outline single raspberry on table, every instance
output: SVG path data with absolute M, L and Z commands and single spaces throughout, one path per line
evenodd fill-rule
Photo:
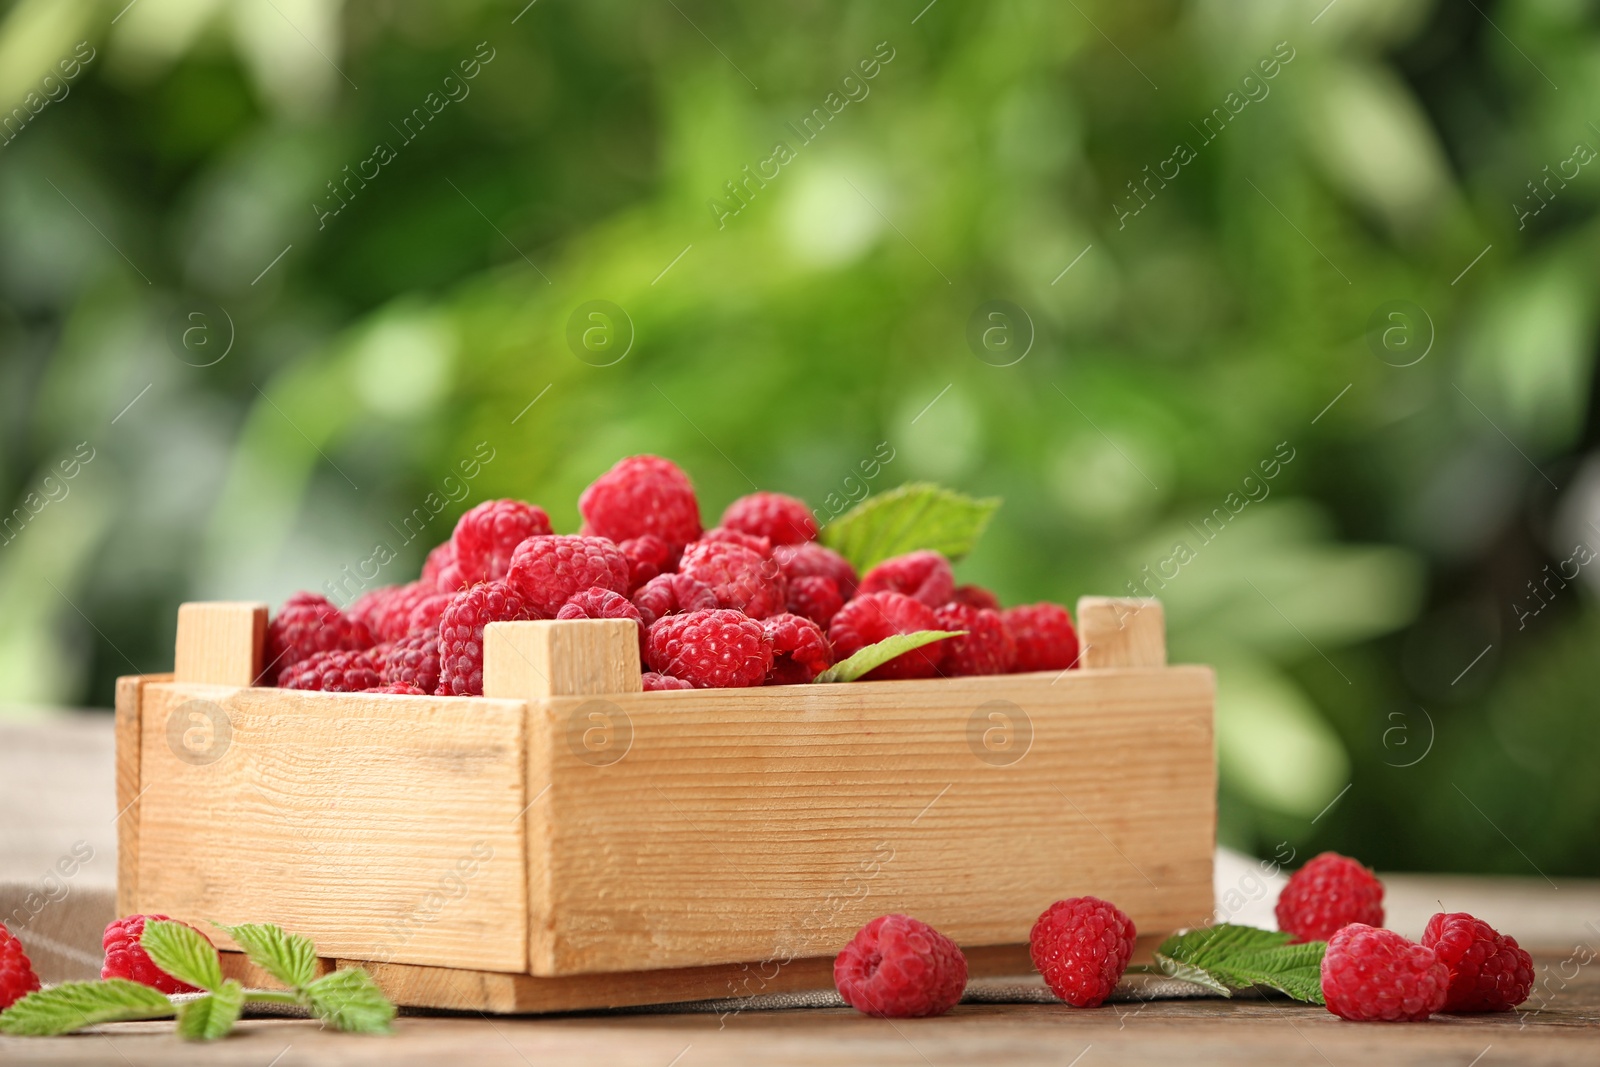
M 674 553 L 664 540 L 652 534 L 646 534 L 618 543 L 618 548 L 629 564 L 629 580 L 628 591 L 630 595 L 650 580 L 669 570 L 674 564 Z
M 747 687 L 762 684 L 772 664 L 772 645 L 759 622 L 736 610 L 718 609 L 665 616 L 650 625 L 647 641 L 647 662 L 651 669 L 689 682 L 697 688 Z
M 998 612 L 1002 610 L 998 597 L 991 591 L 983 587 L 969 584 L 956 586 L 951 595 L 951 601 L 973 607 L 986 609 Z
M 815 540 L 818 532 L 816 520 L 807 504 L 796 497 L 772 492 L 757 492 L 735 499 L 724 512 L 721 521 L 722 526 L 745 533 L 767 538 L 773 545 L 793 544 Z
M 112 921 L 106 926 L 102 941 L 105 956 L 100 974 L 102 979 L 122 978 L 150 986 L 166 994 L 199 992 L 197 988 L 171 976 L 157 967 L 140 942 L 147 922 L 170 921 L 168 916 L 160 914 L 136 914 Z M 210 944 L 210 939 L 201 931 L 195 931 Z
M 735 544 L 747 548 L 763 557 L 771 557 L 774 543 L 767 537 L 747 533 L 726 527 L 715 527 L 703 532 L 698 541 L 718 541 Z
M 919 550 L 885 560 L 869 570 L 861 579 L 858 593 L 895 592 L 911 596 L 931 607 L 937 608 L 950 600 L 954 587 L 954 576 L 948 560 L 940 553 L 928 550 Z
M 314 593 L 300 592 L 290 597 L 268 626 L 266 645 L 267 663 L 262 675 L 267 678 L 280 678 L 297 663 L 318 653 L 329 651 L 361 651 L 376 643 L 366 625 L 351 619 L 324 597 Z
M 419 581 L 437 591 L 453 592 L 458 590 L 446 588 L 441 581 L 444 571 L 452 564 L 454 557 L 454 543 L 448 539 L 430 550 L 422 567 Z
M 785 611 L 787 599 L 787 583 L 777 564 L 752 550 L 730 542 L 701 540 L 687 546 L 680 561 L 679 571 L 710 586 L 719 607 L 735 609 L 757 619 Z
M 41 983 L 21 943 L 4 925 L 0 923 L 0 1010 L 4 1010 L 29 993 L 40 989 Z
M 484 630 L 489 623 L 526 620 L 540 617 L 533 607 L 507 580 L 482 583 L 459 593 L 441 616 L 439 635 L 439 682 L 435 693 L 448 696 L 483 696 Z
M 712 610 L 718 607 L 716 596 L 710 587 L 692 576 L 676 573 L 669 573 L 653 578 L 633 594 L 632 601 L 639 610 L 646 628 L 661 617 L 693 611 Z
M 1420 944 L 1432 950 L 1447 969 L 1449 977 L 1447 997 L 1442 1010 L 1448 1012 L 1493 1012 L 1510 1010 L 1527 999 L 1535 978 L 1531 955 L 1519 946 L 1513 937 L 1499 933 L 1487 923 L 1466 913 L 1441 913 L 1433 915 L 1426 927 Z
M 659 691 L 684 690 L 691 690 L 695 688 L 690 682 L 668 675 L 653 671 L 647 671 L 642 674 L 642 686 L 644 692 Z
M 1413 942 L 1395 932 L 1358 922 L 1341 927 L 1330 939 L 1321 965 L 1321 984 L 1328 1011 L 1345 1019 L 1356 1021 L 1422 1021 L 1445 1005 L 1449 986 L 1449 970 L 1432 949 Z
M 772 554 L 780 569 L 788 580 L 814 576 L 828 577 L 835 582 L 843 599 L 848 600 L 856 595 L 859 579 L 853 566 L 840 554 L 814 541 L 799 544 L 775 546 Z
M 768 617 L 760 623 L 771 643 L 773 654 L 772 663 L 764 683 L 774 685 L 801 684 L 810 682 L 819 674 L 832 665 L 833 659 L 829 642 L 820 627 L 810 619 L 785 613 Z
M 1279 929 L 1294 934 L 1298 941 L 1326 940 L 1339 929 L 1352 922 L 1380 927 L 1384 918 L 1382 884 L 1372 871 L 1355 860 L 1333 852 L 1325 852 L 1313 858 L 1291 876 L 1277 901 L 1275 912 Z
M 1013 671 L 1018 673 L 1047 670 L 1064 670 L 1075 665 L 1079 656 L 1079 642 L 1071 617 L 1065 608 L 1052 603 L 1043 602 L 1006 609 L 1000 615 L 1015 643 L 1016 653 Z
M 481 502 L 460 517 L 451 536 L 452 559 L 442 567 L 437 582 L 442 591 L 451 591 L 469 587 L 480 582 L 504 579 L 509 569 L 512 555 L 518 545 L 529 537 L 550 535 L 552 530 L 548 516 L 543 509 L 516 499 L 498 499 Z
M 383 657 L 380 673 L 383 685 L 412 685 L 429 694 L 433 694 L 438 686 L 440 674 L 439 630 L 436 626 L 430 629 L 415 631 L 391 645 Z
M 575 594 L 558 610 L 556 618 L 561 620 L 574 619 L 630 619 L 637 625 L 641 662 L 645 653 L 646 629 L 638 608 L 625 596 L 615 591 L 598 587 L 591 588 Z
M 943 1014 L 959 1002 L 966 986 L 969 969 L 964 955 L 955 942 L 922 921 L 903 915 L 892 914 L 875 918 L 862 927 L 839 954 L 834 963 L 834 984 L 847 1004 L 866 1014 L 886 1018 L 922 1017 Z
M 807 618 L 825 629 L 843 605 L 844 600 L 834 579 L 818 575 L 789 579 L 787 607 L 789 612 Z
M 402 682 L 388 684 L 360 691 L 364 693 L 399 695 L 434 695 L 431 690 L 425 691 L 416 684 Z
M 939 671 L 948 677 L 1003 674 L 1010 671 L 1016 655 L 1015 643 L 997 612 L 952 601 L 936 610 L 936 629 L 955 631 L 966 631 L 964 635 L 943 640 L 944 652 Z
M 1065 1002 L 1081 1008 L 1098 1007 L 1116 987 L 1131 958 L 1137 931 L 1131 919 L 1113 904 L 1091 895 L 1057 901 L 1042 913 L 1031 930 L 1029 941 L 1031 959 L 1054 994 Z
M 862 593 L 844 605 L 831 621 L 828 633 L 836 657 L 841 660 L 890 636 L 938 628 L 934 610 L 922 602 L 904 594 L 892 592 Z M 943 640 L 904 653 L 864 675 L 868 680 L 923 678 L 936 676 L 943 656 Z
M 659 537 L 675 552 L 699 537 L 702 529 L 698 505 L 691 480 L 676 464 L 652 454 L 623 458 L 583 491 L 579 500 L 579 509 L 584 521 L 585 532 L 618 542 L 649 533 Z
M 626 558 L 612 541 L 602 536 L 535 536 L 522 542 L 515 550 L 506 583 L 517 591 L 534 612 L 529 618 L 553 618 L 563 604 L 575 594 L 595 586 L 626 594 L 629 584 L 630 567 Z
M 380 675 L 381 662 L 367 651 L 329 651 L 317 653 L 285 670 L 279 677 L 279 688 L 308 691 L 335 692 L 356 692 L 384 684 Z

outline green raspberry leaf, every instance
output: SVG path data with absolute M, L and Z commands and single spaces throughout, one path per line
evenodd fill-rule
M 306 986 L 302 991 L 313 1013 L 327 1021 L 337 1029 L 351 1032 L 378 1033 L 387 1032 L 396 1013 L 394 1005 L 384 996 L 368 973 L 361 968 L 348 968 L 332 972 Z
M 178 980 L 205 990 L 217 990 L 223 982 L 217 950 L 201 933 L 184 923 L 173 921 L 151 921 L 145 925 L 139 941 L 157 967 Z
M 246 924 L 231 926 L 213 922 L 215 926 L 225 931 L 245 952 L 250 960 L 291 989 L 299 990 L 311 984 L 316 977 L 317 957 L 314 945 L 308 938 L 288 933 L 278 926 L 269 924 Z
M 820 683 L 848 682 L 857 680 L 871 671 L 905 653 L 946 638 L 964 635 L 967 631 L 926 630 L 907 634 L 897 634 L 861 649 L 851 656 L 819 674 L 813 681 Z
M 176 1029 L 179 1037 L 188 1040 L 210 1041 L 220 1038 L 229 1033 L 240 1016 L 244 1004 L 245 992 L 240 982 L 228 978 L 217 990 L 194 1000 L 183 1003 L 178 1008 Z
M 869 498 L 823 528 L 819 537 L 824 545 L 840 553 L 861 573 L 888 558 L 921 549 L 935 550 L 955 562 L 970 553 L 1001 502 L 999 498 L 976 499 L 930 483 L 911 483 Z
M 1155 953 L 1156 965 L 1168 976 L 1230 991 L 1262 986 L 1278 990 L 1295 999 L 1314 1004 L 1323 1004 L 1320 968 L 1327 944 L 1319 941 L 1293 944 L 1291 934 L 1229 924 L 1221 924 L 1196 930 L 1178 932 L 1166 940 Z
M 118 978 L 111 980 L 67 982 L 28 994 L 0 1015 L 0 1032 L 22 1036 L 45 1036 L 62 1034 L 99 1023 L 169 1017 L 177 1011 L 168 997 L 152 987 Z

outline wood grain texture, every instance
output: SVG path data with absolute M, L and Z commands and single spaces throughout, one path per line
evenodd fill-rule
M 115 747 L 117 863 L 117 915 L 129 915 L 136 910 L 138 861 L 140 852 L 139 823 L 141 716 L 141 692 L 149 676 L 124 676 L 117 679 L 115 694 Z
M 139 912 L 164 912 L 187 921 L 274 922 L 309 937 L 328 955 L 513 971 L 525 970 L 527 913 L 523 833 L 525 704 L 484 699 L 312 693 L 168 683 L 145 686 L 141 733 L 139 849 L 133 884 Z M 182 737 L 212 725 L 207 746 L 190 746 Z
M 1080 642 L 1080 666 L 1084 668 L 1135 668 L 1164 667 L 1167 661 L 1163 606 L 1158 599 L 1080 597 L 1077 606 L 1077 620 Z
M 1021 943 L 1042 908 L 1062 897 L 1091 893 L 1117 901 L 1143 930 L 1168 930 L 1211 917 L 1215 808 L 1211 671 L 1197 666 L 1155 670 L 1069 671 L 999 677 L 554 698 L 532 706 L 529 732 L 530 972 L 546 976 L 825 956 L 872 916 L 899 910 L 928 921 L 965 946 Z M 612 741 L 597 754 L 583 739 L 597 710 L 609 721 Z
M 488 624 L 484 638 L 484 693 L 490 697 L 523 700 L 571 695 L 640 692 L 642 688 L 637 623 L 627 619 L 599 619 L 591 620 L 545 620 Z
M 260 674 L 268 620 L 268 606 L 258 602 L 193 602 L 180 605 L 178 615 L 174 675 L 178 681 L 235 686 L 251 686 Z

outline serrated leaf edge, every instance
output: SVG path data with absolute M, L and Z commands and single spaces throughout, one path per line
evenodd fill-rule
M 865 647 L 819 674 L 812 682 L 819 683 L 837 683 L 855 681 L 880 666 L 906 653 L 950 637 L 964 636 L 968 631 L 925 630 L 906 634 L 896 634 Z M 883 654 L 893 648 L 893 655 Z
M 169 920 L 157 920 L 146 923 L 138 942 L 159 969 L 180 981 L 212 992 L 221 986 L 223 979 L 216 950 L 199 931 L 181 922 Z M 185 953 L 190 951 L 197 954 L 194 959 Z

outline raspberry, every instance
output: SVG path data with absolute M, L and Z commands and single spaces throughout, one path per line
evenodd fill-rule
M 1055 902 L 1040 915 L 1029 936 L 1030 957 L 1056 997 L 1078 1008 L 1099 1007 L 1113 991 L 1130 961 L 1137 931 L 1131 919 L 1116 906 L 1095 896 L 1083 896 Z
M 834 579 L 818 575 L 800 577 L 789 580 L 787 607 L 789 612 L 809 619 L 822 627 L 827 627 L 845 602 Z
M 719 609 L 666 616 L 649 626 L 647 645 L 647 661 L 652 670 L 687 681 L 697 688 L 745 687 L 762 684 L 772 663 L 772 646 L 760 623 L 738 611 Z
M 904 915 L 892 914 L 873 919 L 861 928 L 834 960 L 834 983 L 846 1003 L 865 1014 L 887 1018 L 918 1017 L 943 1014 L 958 1003 L 966 986 L 968 971 L 966 958 L 955 942 L 925 923 Z
M 397 640 L 416 628 L 411 618 L 419 606 L 430 603 L 432 598 L 441 595 L 431 583 L 417 581 L 405 585 L 386 587 L 370 592 L 355 602 L 346 613 L 349 617 L 366 625 L 374 642 L 387 642 Z
M 518 545 L 529 537 L 550 535 L 552 530 L 548 516 L 541 508 L 515 499 L 497 499 L 480 503 L 461 516 L 451 536 L 452 560 L 442 567 L 437 581 L 440 589 L 446 591 L 463 589 L 480 582 L 504 579 L 510 566 L 512 554 Z
M 632 619 L 637 625 L 641 662 L 644 658 L 646 630 L 639 610 L 621 593 L 598 587 L 592 587 L 573 596 L 557 611 L 556 619 Z
M 997 612 L 1002 610 L 997 596 L 989 590 L 980 586 L 972 585 L 961 585 L 955 587 L 951 596 L 951 601 L 977 608 L 987 609 Z
M 290 597 L 268 627 L 266 647 L 267 665 L 263 673 L 264 677 L 280 677 L 297 663 L 317 653 L 327 651 L 360 651 L 375 643 L 366 625 L 349 618 L 323 596 L 303 591 Z
M 939 553 L 927 550 L 919 550 L 885 560 L 867 572 L 861 579 L 858 593 L 893 592 L 907 594 L 934 608 L 950 601 L 954 587 L 954 577 L 949 562 Z
M 1527 999 L 1534 981 L 1533 961 L 1530 954 L 1518 946 L 1514 938 L 1499 933 L 1486 923 L 1466 913 L 1437 913 L 1427 923 L 1421 944 L 1433 950 L 1438 959 L 1446 966 L 1449 978 L 1447 996 L 1442 1010 L 1450 1012 L 1486 1012 L 1510 1010 Z
M 807 618 L 787 613 L 772 616 L 762 621 L 762 627 L 772 646 L 773 659 L 764 684 L 778 685 L 808 683 L 833 664 L 832 653 L 826 637 L 816 623 Z
M 1339 929 L 1330 939 L 1321 966 L 1321 983 L 1327 1009 L 1342 1018 L 1357 1021 L 1422 1021 L 1445 1005 L 1450 980 L 1448 968 L 1430 948 L 1414 943 L 1395 932 L 1356 922 Z
M 532 605 L 507 581 L 491 581 L 474 586 L 457 594 L 440 619 L 438 695 L 459 696 L 481 696 L 483 692 L 483 636 L 486 625 L 492 622 L 529 620 L 538 617 Z
M 645 534 L 619 543 L 618 547 L 628 562 L 630 575 L 628 589 L 629 596 L 648 581 L 667 571 L 674 563 L 674 552 L 662 539 L 652 534 Z
M 941 674 L 952 677 L 959 676 L 1005 674 L 1010 670 L 1016 655 L 1015 643 L 997 612 L 952 601 L 935 611 L 937 630 L 967 631 L 965 636 L 950 638 L 940 643 L 945 649 L 940 668 Z
M 280 674 L 278 682 L 280 688 L 309 691 L 336 692 L 356 692 L 383 684 L 380 674 L 381 662 L 366 651 L 330 651 L 317 653 L 297 663 Z
M 447 540 L 431 549 L 421 569 L 420 582 L 436 591 L 454 591 L 444 588 L 440 583 L 441 577 L 446 568 L 452 564 L 454 556 L 454 545 L 452 541 Z
M 858 577 L 852 565 L 840 554 L 813 541 L 801 544 L 776 546 L 771 554 L 786 578 L 791 581 L 801 577 L 819 576 L 833 579 L 843 600 L 849 600 L 857 594 Z
M 4 1010 L 29 993 L 40 989 L 41 983 L 21 943 L 4 925 L 0 923 L 0 1010 Z
M 715 595 L 708 585 L 688 575 L 671 572 L 650 580 L 633 595 L 632 601 L 639 610 L 646 628 L 660 617 L 691 611 L 712 610 L 718 606 Z
M 701 540 L 685 548 L 678 571 L 710 585 L 719 607 L 735 609 L 757 619 L 782 612 L 786 605 L 788 585 L 776 563 L 752 550 L 730 542 Z
M 1078 639 L 1070 615 L 1065 608 L 1052 603 L 1042 602 L 1014 607 L 1001 612 L 1001 617 L 1015 642 L 1016 654 L 1013 670 L 1018 673 L 1047 670 L 1063 670 L 1075 665 L 1079 655 Z
M 579 500 L 579 510 L 584 520 L 585 532 L 618 542 L 648 533 L 660 537 L 675 552 L 699 537 L 702 528 L 693 486 L 686 474 L 670 461 L 651 455 L 641 455 L 622 459 L 583 491 Z
M 724 527 L 769 539 L 773 545 L 802 543 L 815 540 L 818 530 L 814 516 L 805 502 L 792 496 L 768 492 L 756 492 L 737 499 L 724 511 L 721 522 Z
M 1384 918 L 1382 884 L 1371 870 L 1354 860 L 1333 852 L 1325 852 L 1313 858 L 1292 875 L 1279 897 L 1275 910 L 1279 929 L 1293 933 L 1298 941 L 1326 940 L 1339 929 L 1352 922 L 1380 927 Z
M 747 548 L 765 558 L 772 556 L 773 544 L 770 538 L 743 532 L 726 527 L 716 527 L 704 532 L 698 540 L 703 541 L 716 541 L 735 544 Z
M 437 626 L 429 629 L 415 631 L 393 644 L 383 658 L 380 672 L 383 685 L 411 684 L 428 694 L 433 694 L 438 686 L 440 675 L 439 631 Z
M 626 594 L 629 583 L 629 563 L 613 542 L 603 537 L 583 536 L 538 536 L 526 540 L 515 549 L 506 582 L 526 600 L 533 613 L 529 618 L 553 618 L 562 605 L 575 594 L 595 586 Z
M 648 671 L 643 673 L 642 678 L 643 691 L 649 692 L 654 691 L 690 690 L 695 687 L 685 680 L 657 672 Z
M 363 690 L 360 692 L 397 695 L 433 695 L 431 690 L 425 691 L 416 684 L 402 682 L 389 684 Z
M 828 633 L 835 655 L 842 660 L 863 648 L 895 634 L 910 633 L 937 628 L 934 609 L 907 595 L 893 592 L 865 593 L 850 601 L 832 618 Z M 902 654 L 863 676 L 870 680 L 924 678 L 936 675 L 942 658 L 944 641 L 939 641 Z
M 169 917 L 161 914 L 136 914 L 120 919 L 115 919 L 105 927 L 102 942 L 105 953 L 101 974 L 102 979 L 123 978 L 153 987 L 165 994 L 198 992 L 197 988 L 175 978 L 158 968 L 140 944 L 146 923 L 156 921 L 169 921 Z M 210 939 L 202 932 L 197 931 L 209 943 Z

